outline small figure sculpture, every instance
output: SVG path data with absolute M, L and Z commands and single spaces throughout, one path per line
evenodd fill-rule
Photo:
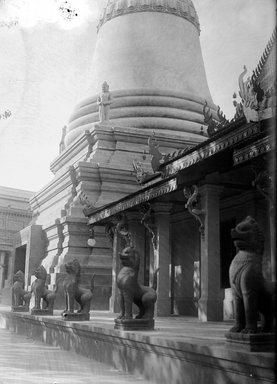
M 97 100 L 97 104 L 99 107 L 99 115 L 100 123 L 107 123 L 109 120 L 110 105 L 112 102 L 112 95 L 109 91 L 109 86 L 107 82 L 104 82 L 102 85 L 102 93 L 98 96 Z
M 24 289 L 24 273 L 20 270 L 19 269 L 14 276 L 14 281 L 12 289 L 12 311 L 17 312 L 28 312 L 29 310 L 29 305 L 32 293 L 25 290 Z
M 211 137 L 218 132 L 218 122 L 214 120 L 212 115 L 210 107 L 208 107 L 208 104 L 206 100 L 205 103 L 203 107 L 204 123 L 208 125 L 207 132 L 208 136 Z
M 232 120 L 233 121 L 235 121 L 239 119 L 244 116 L 243 112 L 243 108 L 241 103 L 239 103 L 235 100 L 233 100 L 233 106 L 235 107 L 235 111 L 236 111 L 234 116 Z
M 65 268 L 67 275 L 63 283 L 66 299 L 66 308 L 62 313 L 62 317 L 66 320 L 89 320 L 90 316 L 90 304 L 93 296 L 94 284 L 94 276 L 92 277 L 91 282 L 91 288 L 89 289 L 84 288 L 80 287 L 81 273 L 81 268 L 80 264 L 77 259 L 76 259 L 65 264 Z M 74 312 L 74 307 L 75 301 L 79 304 L 80 308 L 75 314 Z
M 253 84 L 249 76 L 245 82 L 243 79 L 247 72 L 247 69 L 245 65 L 243 68 L 243 72 L 240 74 L 239 79 L 239 87 L 240 89 L 239 94 L 242 100 L 243 111 L 247 122 L 254 121 L 258 121 L 258 106 L 257 95 L 254 90 Z
M 163 163 L 163 156 L 159 149 L 159 145 L 157 139 L 155 138 L 155 134 L 154 131 L 152 137 L 149 137 L 148 140 L 149 152 L 152 157 L 151 160 L 151 165 L 154 173 L 158 172 L 159 170 L 160 165 Z
M 262 274 L 262 257 L 264 245 L 264 236 L 257 222 L 252 217 L 248 216 L 244 220 L 237 225 L 236 228 L 232 229 L 231 234 L 238 252 L 232 262 L 229 271 L 230 282 L 233 294 L 235 313 L 235 326 L 230 329 L 230 332 L 240 332 L 244 334 L 262 332 L 268 332 L 272 331 L 273 320 L 272 315 L 273 311 L 272 306 L 272 296 L 266 284 L 266 282 Z M 257 325 L 259 312 L 261 314 L 262 322 L 260 330 L 258 330 Z
M 153 329 L 154 325 L 154 306 L 157 299 L 157 295 L 156 291 L 157 287 L 157 277 L 158 269 L 155 271 L 154 276 L 153 287 L 148 287 L 138 283 L 139 262 L 140 262 L 138 253 L 132 246 L 126 246 L 120 254 L 120 258 L 122 263 L 122 268 L 119 273 L 117 279 L 117 283 L 121 296 L 121 312 L 118 318 L 115 320 L 116 328 L 120 328 L 120 324 L 125 320 L 132 320 L 133 323 L 138 319 L 145 320 L 146 328 L 149 327 Z M 132 306 L 134 302 L 139 307 L 139 313 L 134 320 L 133 318 Z M 135 325 L 131 328 L 135 330 Z
M 141 162 L 136 159 L 132 161 L 133 165 L 133 168 L 135 172 L 136 178 L 138 184 L 142 184 L 146 180 L 149 175 L 149 172 L 147 172 L 143 169 L 143 165 L 142 162 Z
M 66 134 L 67 126 L 64 126 L 62 129 L 62 135 L 61 140 L 59 146 L 59 152 L 60 154 L 64 151 L 65 147 L 65 138 Z
M 55 292 L 49 290 L 46 284 L 47 274 L 45 268 L 41 265 L 36 269 L 34 274 L 36 278 L 31 287 L 31 291 L 34 295 L 35 301 L 35 306 L 31 309 L 31 314 L 43 315 L 53 315 L 53 309 L 55 297 Z

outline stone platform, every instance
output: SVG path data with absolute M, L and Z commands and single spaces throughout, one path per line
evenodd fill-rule
M 231 348 L 237 348 L 242 349 L 253 352 L 271 352 L 275 351 L 275 333 L 266 333 L 248 334 L 228 332 L 226 334 L 227 345 L 227 349 L 230 345 Z
M 253 352 L 237 349 L 227 348 L 225 334 L 231 328 L 232 322 L 214 322 L 202 323 L 194 318 L 172 317 L 155 319 L 155 331 L 123 331 L 114 329 L 114 320 L 116 316 L 107 312 L 90 312 L 90 321 L 76 322 L 63 321 L 60 317 L 60 311 L 54 312 L 54 316 L 50 317 L 34 316 L 27 314 L 11 312 L 9 308 L 2 308 L 0 312 L 0 327 L 5 328 L 62 349 L 72 351 L 96 361 L 102 362 L 133 375 L 143 375 L 150 383 L 169 384 L 208 384 L 262 384 L 275 383 L 275 357 L 273 352 Z

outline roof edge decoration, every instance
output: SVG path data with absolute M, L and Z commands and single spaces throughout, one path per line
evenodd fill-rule
M 163 0 L 109 0 L 100 17 L 100 19 L 97 28 L 98 32 L 103 24 L 112 19 L 119 16 L 132 13 L 145 12 L 158 12 L 170 14 L 181 17 L 187 20 L 193 24 L 197 29 L 200 34 L 200 26 L 198 16 L 196 12 L 195 8 L 191 0 L 171 0 L 170 2 Z
M 252 81 L 257 82 L 262 73 L 264 66 L 267 61 L 275 43 L 276 43 L 277 27 L 275 27 L 275 28 L 270 39 L 269 40 L 267 45 L 266 46 L 257 66 L 253 72 L 252 79 Z

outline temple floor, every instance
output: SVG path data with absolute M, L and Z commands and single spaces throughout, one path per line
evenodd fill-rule
M 72 322 L 61 320 L 60 311 L 54 311 L 54 316 L 33 316 L 21 313 L 12 313 L 9 307 L 0 307 L 0 328 L 5 328 L 19 334 L 19 347 L 22 352 L 17 354 L 18 358 L 23 353 L 23 364 L 29 352 L 36 354 L 40 360 L 38 351 L 43 350 L 45 354 L 50 350 L 49 361 L 54 363 L 53 373 L 57 372 L 55 365 L 55 359 L 52 359 L 51 354 L 61 360 L 61 366 L 66 374 L 76 375 L 76 380 L 66 381 L 63 371 L 57 384 L 66 383 L 129 383 L 136 382 L 169 384 L 256 384 L 260 383 L 265 384 L 275 382 L 275 364 L 274 352 L 249 352 L 244 350 L 231 348 L 226 344 L 225 333 L 231 328 L 232 322 L 212 322 L 204 323 L 195 318 L 173 316 L 155 319 L 155 331 L 122 331 L 114 329 L 114 321 L 115 315 L 105 311 L 90 311 L 90 321 Z M 120 375 L 119 370 L 133 376 L 120 376 L 118 381 L 108 381 L 116 379 L 116 375 Z M 41 372 L 47 369 L 47 357 L 43 358 Z M 70 369 L 66 369 L 66 356 L 73 362 Z M 21 342 L 27 344 L 26 335 L 31 341 L 30 347 L 21 347 Z M 99 379 L 94 382 L 93 373 L 94 366 Z M 14 348 L 17 344 L 17 336 L 5 332 L 5 334 L 15 338 Z M 47 383 L 56 383 L 52 374 L 52 381 L 43 381 Z M 18 381 L 18 383 L 31 383 L 36 381 Z M 107 370 L 102 372 L 103 362 Z M 6 384 L 14 382 L 1 380 Z M 70 351 L 68 356 L 63 350 Z M 28 358 L 29 363 L 35 360 Z M 52 372 L 51 364 L 48 370 Z M 38 362 L 37 369 L 41 370 Z
M 21 335 L 17 335 L 6 330 L 0 329 L 0 343 L 1 347 L 0 358 L 0 384 L 86 384 L 90 383 L 101 384 L 132 384 L 145 383 L 144 379 L 138 379 L 108 366 L 88 359 L 72 352 L 64 351 L 57 347 L 50 346 Z

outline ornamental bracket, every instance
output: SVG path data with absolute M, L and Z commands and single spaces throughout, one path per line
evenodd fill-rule
M 193 187 L 184 187 L 183 191 L 185 198 L 186 196 L 187 201 L 185 205 L 185 208 L 187 208 L 189 213 L 196 218 L 196 219 L 200 224 L 199 230 L 202 236 L 204 236 L 205 227 L 204 226 L 204 222 L 205 212 L 201 207 L 199 199 L 200 195 L 198 189 L 196 185 L 191 186 Z
M 155 231 L 154 223 L 153 212 L 151 208 L 151 206 L 148 202 L 148 204 L 145 204 L 142 208 L 143 212 L 143 216 L 141 220 L 141 222 L 150 234 L 154 252 L 157 250 L 157 237 Z

